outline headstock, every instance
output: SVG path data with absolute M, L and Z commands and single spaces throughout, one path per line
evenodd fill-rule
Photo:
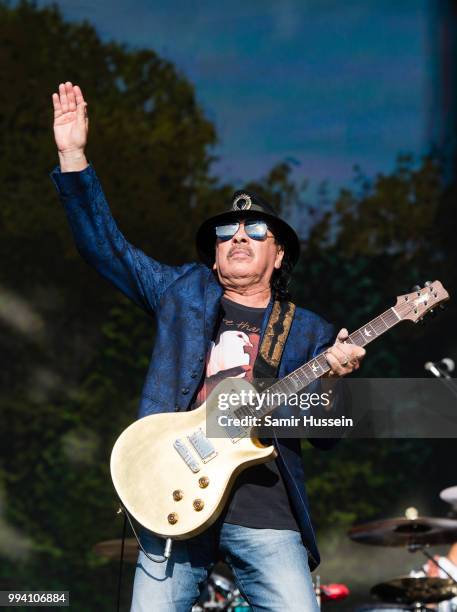
M 449 294 L 444 288 L 440 281 L 427 281 L 422 289 L 417 285 L 412 292 L 397 297 L 397 301 L 394 309 L 398 316 L 403 320 L 410 320 L 416 323 L 421 320 L 427 313 L 431 312 L 439 306 L 443 308 L 443 303 L 449 299 Z

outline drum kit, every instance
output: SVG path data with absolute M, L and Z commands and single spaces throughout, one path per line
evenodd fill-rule
M 405 514 L 405 518 L 396 518 L 376 521 L 355 526 L 348 533 L 349 538 L 358 543 L 373 546 L 404 547 L 410 552 L 421 552 L 428 560 L 430 564 L 434 564 L 439 572 L 447 577 L 427 576 L 424 571 L 414 572 L 377 584 L 371 588 L 370 593 L 378 602 L 359 607 L 358 612 L 372 612 L 409 610 L 422 611 L 433 609 L 442 610 L 441 602 L 448 602 L 444 609 L 448 611 L 457 611 L 457 604 L 450 600 L 457 599 L 457 581 L 428 551 L 428 547 L 446 544 L 454 545 L 457 541 L 457 520 L 446 518 L 420 517 L 414 508 L 409 508 Z M 451 487 L 441 492 L 441 498 L 454 505 L 457 500 L 457 487 Z

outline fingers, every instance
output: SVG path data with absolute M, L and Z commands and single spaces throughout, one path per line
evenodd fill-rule
M 62 109 L 63 114 L 64 113 L 68 112 L 68 101 L 67 97 L 65 84 L 61 83 L 60 85 L 59 83 L 59 91 L 60 101 Z
M 347 365 L 343 366 L 339 360 L 334 354 L 328 352 L 324 354 L 333 374 L 331 375 L 343 376 L 351 372 L 353 368 Z
M 65 87 L 68 105 L 68 110 L 71 111 L 75 111 L 76 109 L 76 105 L 75 94 L 73 88 L 73 86 L 71 82 L 65 82 Z
M 336 342 L 325 354 L 326 359 L 332 371 L 339 376 L 344 376 L 360 368 L 360 361 L 362 360 L 366 353 L 365 349 L 356 345 L 346 344 Z
M 347 329 L 346 328 L 342 328 L 339 332 L 336 339 L 336 342 L 345 342 L 349 336 L 349 333 Z
M 61 116 L 62 114 L 62 109 L 59 96 L 57 93 L 53 93 L 52 96 L 53 105 L 54 109 L 54 117 L 57 118 Z
M 87 104 L 86 102 L 82 102 L 78 104 L 76 110 L 78 121 L 82 123 L 86 123 L 88 122 L 87 111 Z
M 65 83 L 59 83 L 59 93 L 52 94 L 52 96 L 54 111 L 59 116 L 64 113 L 78 110 L 80 106 L 83 112 L 87 104 L 85 101 L 81 90 L 78 85 L 73 85 L 69 80 Z
M 79 86 L 78 85 L 74 85 L 73 90 L 75 95 L 76 103 L 77 105 L 81 104 L 85 102 L 84 99 L 82 92 Z
M 330 349 L 333 355 L 343 366 L 348 364 L 347 363 L 349 362 L 350 356 L 346 354 L 346 352 L 341 348 L 340 348 L 338 344 L 336 344 Z

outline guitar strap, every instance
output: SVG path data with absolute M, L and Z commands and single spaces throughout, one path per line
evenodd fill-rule
M 263 339 L 256 359 L 254 365 L 253 375 L 255 380 L 262 379 L 271 379 L 276 378 L 281 358 L 284 348 L 292 323 L 296 307 L 292 302 L 282 301 L 275 301 L 269 318 Z

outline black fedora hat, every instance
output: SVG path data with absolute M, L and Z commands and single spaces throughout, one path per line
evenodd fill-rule
M 215 259 L 215 227 L 224 223 L 232 222 L 241 219 L 262 219 L 266 221 L 276 238 L 284 247 L 293 267 L 297 263 L 300 252 L 300 244 L 297 234 L 290 225 L 280 218 L 273 207 L 265 200 L 255 193 L 249 190 L 239 190 L 234 193 L 229 208 L 219 214 L 204 221 L 199 228 L 196 235 L 196 247 L 201 260 L 207 265 L 212 266 Z

